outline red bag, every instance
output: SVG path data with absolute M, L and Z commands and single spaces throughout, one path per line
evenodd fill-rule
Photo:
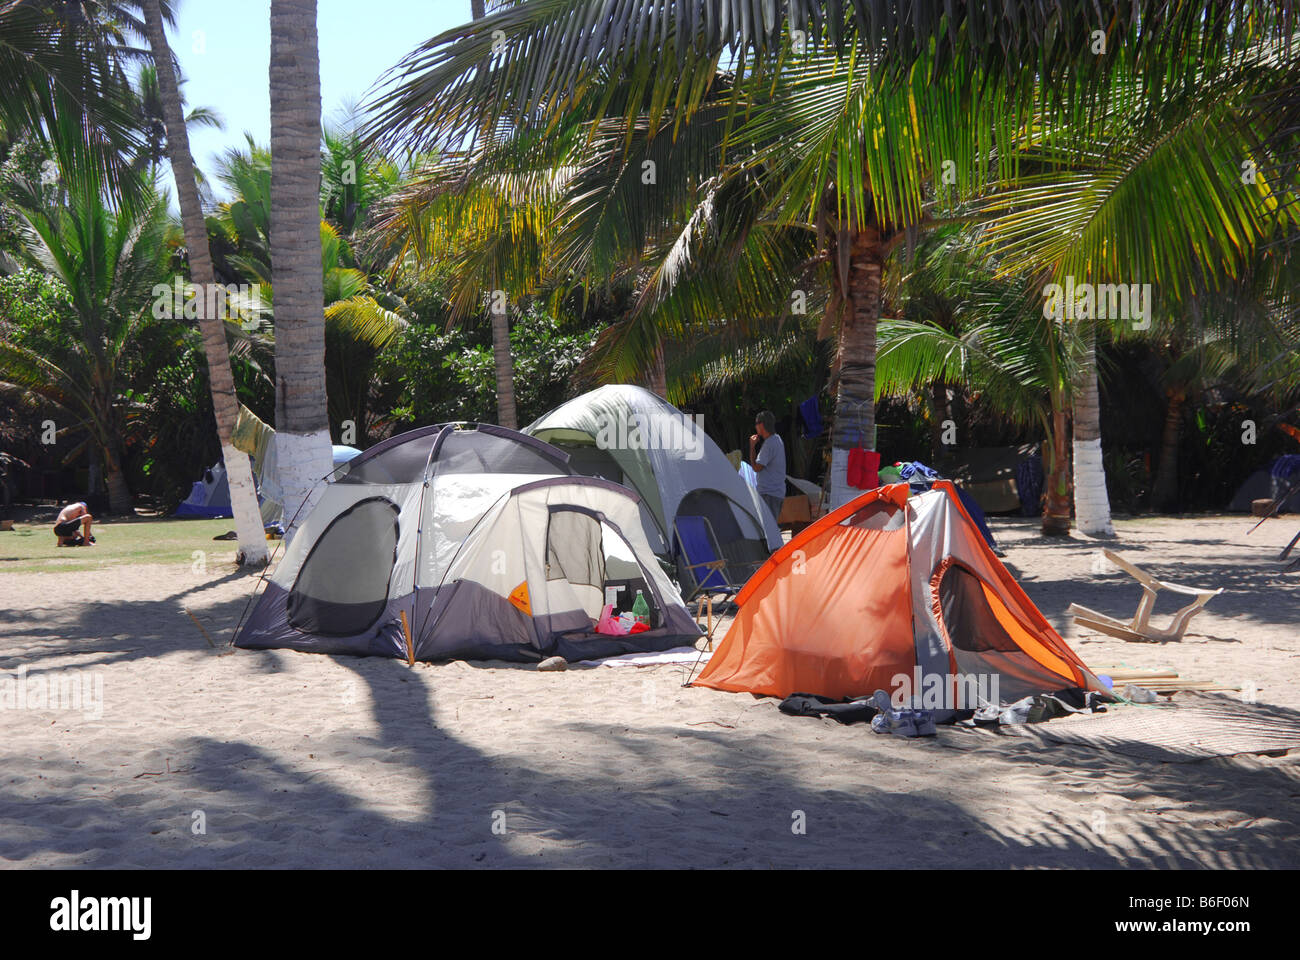
M 862 451 L 856 448 L 850 450 L 848 455 L 847 472 L 846 480 L 849 487 L 856 488 L 860 488 L 859 484 L 861 475 L 861 458 L 858 456 Z
M 875 489 L 879 484 L 879 476 L 878 472 L 881 459 L 879 452 L 856 448 L 849 451 L 847 478 L 848 485 L 858 489 Z

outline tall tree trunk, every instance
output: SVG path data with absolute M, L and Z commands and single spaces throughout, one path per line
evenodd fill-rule
M 509 310 L 503 309 L 499 311 L 494 309 L 491 313 L 491 320 L 499 425 L 512 429 L 518 429 L 517 414 L 513 384 L 513 366 L 509 330 Z
M 509 314 L 503 298 L 497 301 L 498 294 L 494 294 L 491 322 L 496 383 L 498 424 L 511 429 L 519 429 L 513 384 L 514 372 L 509 333 Z M 485 0 L 471 0 L 471 14 L 473 20 L 481 20 L 485 15 Z M 500 312 L 496 308 L 499 301 L 502 305 Z
M 1073 431 L 1074 499 L 1077 526 L 1082 533 L 1095 537 L 1115 537 L 1115 532 L 1112 524 L 1102 456 L 1095 327 L 1090 323 L 1083 333 L 1084 348 L 1073 392 Z
M 275 296 L 274 318 L 275 342 L 277 455 L 286 521 L 293 527 L 301 522 L 320 493 L 317 484 L 332 468 L 324 358 L 323 279 L 319 205 L 321 170 L 321 105 L 316 0 L 270 0 L 271 51 L 269 72 L 272 168 L 270 245 Z
M 223 314 L 210 315 L 208 291 L 215 287 L 215 278 L 173 60 L 165 33 L 159 0 L 144 0 L 143 6 L 148 37 L 156 67 L 164 117 L 168 153 L 176 184 L 192 280 L 198 287 L 199 323 L 203 339 L 216 426 L 227 476 L 237 536 L 239 562 L 255 566 L 265 565 L 268 555 L 262 521 L 248 455 L 234 448 L 232 436 L 238 412 L 238 401 L 230 361 Z
M 135 515 L 133 500 L 125 474 L 125 457 L 123 441 L 123 423 L 115 404 L 117 390 L 111 370 L 107 365 L 96 363 L 90 372 L 91 424 L 91 442 L 88 446 L 87 455 L 90 462 L 88 472 L 88 487 L 90 492 L 97 492 L 95 460 L 97 452 L 103 459 L 105 485 L 109 496 L 109 509 L 112 514 Z
M 1168 393 L 1168 402 L 1166 420 L 1164 425 L 1159 462 L 1152 492 L 1152 505 L 1158 510 L 1164 511 L 1175 509 L 1177 505 L 1178 483 L 1178 449 L 1181 429 L 1182 413 L 1187 394 L 1181 389 L 1171 389 Z
M 875 450 L 875 371 L 877 326 L 881 309 L 881 281 L 883 266 L 883 247 L 879 231 L 873 225 L 841 236 L 840 242 L 849 243 L 847 283 L 837 283 L 827 307 L 839 315 L 837 355 L 838 378 L 835 416 L 832 433 L 830 508 L 835 510 L 862 492 L 848 485 L 847 471 L 849 452 L 856 447 Z M 842 292 L 847 287 L 847 298 Z
M 1050 457 L 1045 463 L 1045 483 L 1046 491 L 1041 528 L 1042 534 L 1050 536 L 1067 536 L 1070 529 L 1070 464 L 1066 440 L 1067 428 L 1064 389 L 1054 389 L 1052 393 L 1051 434 L 1049 438 Z
M 105 464 L 105 478 L 109 500 L 110 511 L 115 514 L 126 515 L 134 515 L 135 511 L 133 506 L 132 497 L 125 476 L 123 452 L 114 444 L 110 444 L 103 449 Z

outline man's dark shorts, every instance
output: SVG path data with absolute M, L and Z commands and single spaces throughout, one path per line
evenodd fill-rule
M 55 525 L 54 530 L 55 535 L 59 537 L 70 537 L 78 533 L 82 525 L 82 518 L 76 518 Z

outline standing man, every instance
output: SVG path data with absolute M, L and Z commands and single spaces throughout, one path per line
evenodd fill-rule
M 757 491 L 778 522 L 785 494 L 786 474 L 786 459 L 783 441 L 775 432 L 775 416 L 771 411 L 763 410 L 756 416 L 755 433 L 750 439 L 750 459 L 757 476 Z M 762 447 L 757 449 L 761 438 Z

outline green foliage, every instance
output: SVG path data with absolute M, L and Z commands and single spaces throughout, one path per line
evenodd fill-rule
M 12 319 L 0 318 L 0 381 L 32 403 L 55 407 L 60 435 L 84 435 L 102 460 L 110 480 L 125 479 L 127 444 L 153 442 L 157 424 L 150 422 L 158 377 L 174 362 L 191 333 L 180 320 L 154 316 L 152 288 L 168 277 L 179 233 L 151 179 L 133 189 L 138 202 L 113 208 L 102 185 L 89 170 L 72 177 L 59 171 L 68 186 L 61 203 L 51 204 L 42 185 L 16 179 L 5 184 L 4 196 L 21 219 L 22 254 L 30 270 L 9 283 L 32 298 L 14 310 Z M 50 279 L 38 282 L 31 273 L 40 271 Z M 113 509 L 130 508 L 120 498 Z
M 4 325 L 7 336 L 17 339 L 30 349 L 43 355 L 58 355 L 70 351 L 74 345 L 75 327 L 70 318 L 70 298 L 60 279 L 30 267 L 25 267 L 12 274 L 0 277 L 0 324 Z
M 411 306 L 418 312 L 431 306 L 436 308 L 402 331 L 393 347 L 380 358 L 380 377 L 399 386 L 390 408 L 395 430 L 420 424 L 459 420 L 495 422 L 496 384 L 490 332 L 486 321 L 446 329 L 445 312 L 451 309 L 446 299 L 428 291 Z M 512 320 L 511 345 L 515 365 L 516 393 L 520 424 L 527 423 L 579 391 L 570 388 L 572 379 L 594 339 L 593 333 L 567 329 L 565 324 L 534 304 Z

